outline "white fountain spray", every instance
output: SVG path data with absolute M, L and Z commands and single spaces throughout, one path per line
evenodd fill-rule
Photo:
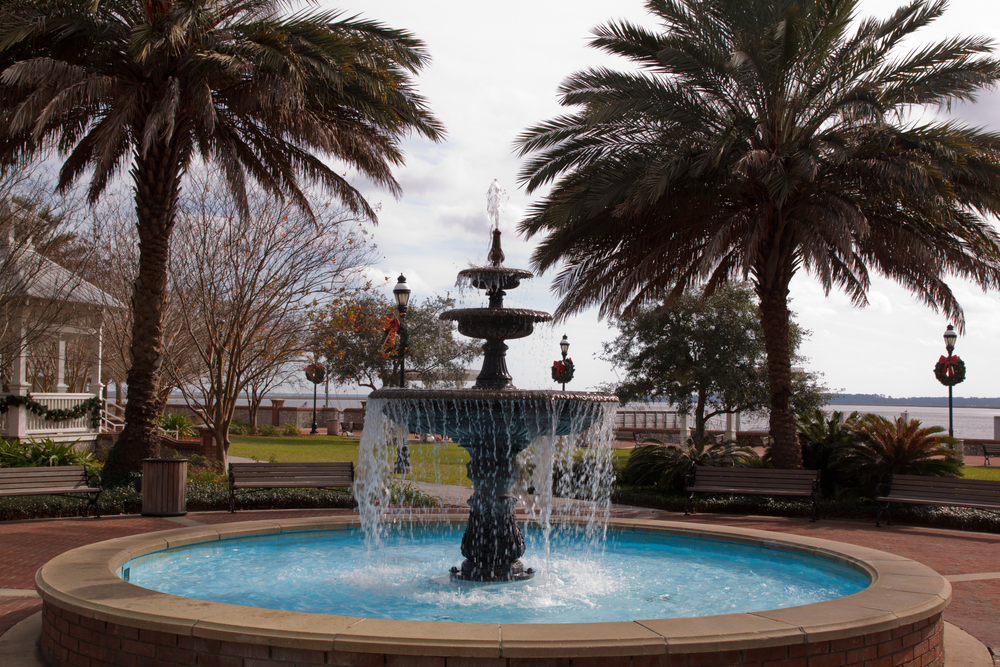
M 506 365 L 507 341 L 531 335 L 535 323 L 552 320 L 549 313 L 503 306 L 504 295 L 533 274 L 525 270 L 505 268 L 500 241 L 499 214 L 506 195 L 495 180 L 487 193 L 487 211 L 491 218 L 492 242 L 488 265 L 464 270 L 458 276 L 468 284 L 487 293 L 490 307 L 458 309 L 442 313 L 441 319 L 456 321 L 461 334 L 485 340 L 483 367 L 473 389 L 443 390 L 381 389 L 370 395 L 359 455 L 358 479 L 355 490 L 368 543 L 376 547 L 390 526 L 412 526 L 413 516 L 406 507 L 394 507 L 389 475 L 394 452 L 405 445 L 407 433 L 447 434 L 471 456 L 467 469 L 474 490 L 461 549 L 465 561 L 450 570 L 453 579 L 460 581 L 494 582 L 527 580 L 535 574 L 520 561 L 526 547 L 516 510 L 519 500 L 513 492 L 520 475 L 519 454 L 531 446 L 528 462 L 533 468 L 534 495 L 520 522 L 532 521 L 541 527 L 544 559 L 549 558 L 557 496 L 565 513 L 575 515 L 575 521 L 566 524 L 589 540 L 603 539 L 610 506 L 611 460 L 610 449 L 617 398 L 606 394 L 551 391 L 521 391 L 514 386 Z

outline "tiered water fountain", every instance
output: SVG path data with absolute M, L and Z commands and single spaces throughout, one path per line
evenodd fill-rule
M 534 276 L 529 271 L 504 267 L 500 232 L 494 220 L 488 264 L 459 272 L 459 282 L 486 292 L 488 307 L 451 310 L 441 314 L 441 319 L 455 321 L 461 334 L 483 340 L 484 363 L 473 389 L 443 390 L 392 388 L 378 390 L 369 396 L 368 416 L 360 449 L 374 453 L 385 439 L 387 426 L 399 447 L 404 447 L 406 433 L 446 433 L 469 452 L 468 474 L 475 492 L 469 501 L 470 513 L 460 552 L 465 558 L 460 568 L 452 568 L 452 578 L 485 582 L 514 581 L 529 578 L 534 573 L 520 562 L 526 546 L 515 515 L 516 497 L 511 493 L 519 474 L 518 454 L 538 439 L 547 440 L 535 448 L 536 452 L 551 451 L 551 441 L 560 436 L 578 436 L 596 423 L 607 423 L 612 417 L 618 398 L 602 393 L 519 390 L 514 385 L 506 364 L 506 341 L 530 336 L 536 323 L 551 321 L 551 315 L 542 311 L 504 307 L 505 291 L 517 288 L 522 280 Z M 357 491 L 363 516 L 377 514 L 383 503 L 385 467 L 369 456 Z M 495 203 L 499 193 L 495 183 L 489 192 L 491 218 L 499 210 Z M 551 471 L 552 460 L 540 461 L 542 471 Z M 383 415 L 400 429 L 381 421 Z M 368 525 L 369 532 L 377 532 L 377 527 Z
M 489 306 L 445 312 L 463 334 L 483 339 L 485 360 L 475 388 L 466 390 L 385 389 L 371 394 L 354 490 L 366 535 L 359 535 L 355 516 L 333 515 L 216 524 L 120 538 L 68 551 L 46 564 L 35 577 L 43 605 L 41 651 L 51 664 L 94 667 L 155 654 L 166 665 L 252 656 L 261 667 L 285 667 L 291 661 L 314 664 L 398 664 L 420 660 L 441 664 L 495 665 L 509 661 L 540 666 L 571 661 L 724 665 L 758 665 L 764 652 L 775 665 L 799 665 L 806 654 L 838 664 L 854 663 L 861 647 L 904 667 L 943 665 L 943 610 L 951 596 L 949 583 L 929 568 L 895 555 L 826 540 L 722 526 L 620 518 L 601 523 L 610 508 L 607 486 L 578 487 L 576 497 L 589 497 L 592 514 L 581 523 L 612 527 L 605 549 L 578 540 L 581 558 L 566 558 L 576 545 L 553 545 L 554 575 L 514 585 L 484 586 L 470 582 L 513 582 L 531 575 L 519 560 L 526 547 L 515 517 L 512 487 L 519 470 L 518 453 L 532 447 L 536 490 L 551 501 L 555 440 L 600 447 L 612 439 L 615 398 L 604 394 L 517 390 L 506 368 L 506 341 L 528 336 L 547 313 L 503 307 L 504 294 L 532 274 L 504 267 L 499 232 L 495 230 L 488 265 L 461 271 L 460 280 L 487 293 Z M 429 513 L 397 522 L 404 529 L 389 535 L 386 525 L 404 517 L 389 514 L 392 461 L 409 432 L 443 432 L 468 450 L 474 492 L 461 548 L 465 561 L 450 575 L 453 513 Z M 382 537 L 381 552 L 392 556 L 374 559 L 368 546 Z M 535 516 L 545 526 L 545 511 Z

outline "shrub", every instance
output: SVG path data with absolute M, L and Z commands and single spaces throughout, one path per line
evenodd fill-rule
M 842 471 L 838 461 L 848 447 L 853 445 L 858 438 L 855 431 L 860 419 L 859 413 L 855 411 L 845 417 L 843 412 L 835 411 L 828 416 L 821 410 L 817 409 L 813 413 L 799 416 L 797 423 L 797 430 L 802 448 L 803 466 L 808 469 L 820 471 L 820 484 L 825 495 L 833 497 L 844 490 L 856 486 L 856 481 L 846 476 Z
M 256 434 L 257 429 L 252 425 L 243 421 L 234 419 L 230 425 L 229 431 L 231 435 L 247 436 Z
M 296 424 L 286 423 L 280 426 L 280 434 L 286 436 L 300 436 L 301 432 L 300 428 Z
M 176 432 L 180 439 L 197 437 L 197 433 L 194 422 L 185 414 L 165 414 L 160 416 L 160 428 L 165 431 L 172 433 Z
M 622 483 L 631 486 L 656 486 L 661 489 L 682 492 L 684 485 L 684 479 L 692 465 L 717 466 L 739 466 L 748 465 L 751 459 L 757 458 L 751 449 L 731 442 L 708 445 L 708 438 L 702 438 L 696 443 L 691 439 L 682 447 L 659 444 L 640 446 L 633 450 L 622 472 Z
M 33 467 L 56 466 L 71 466 L 82 465 L 87 467 L 89 471 L 95 471 L 99 467 L 97 462 L 91 454 L 74 449 L 77 441 L 70 443 L 59 443 L 47 438 L 39 441 L 30 440 L 27 444 L 23 444 L 16 440 L 0 442 L 0 467 Z
M 263 436 L 277 436 L 281 435 L 281 431 L 278 427 L 271 425 L 265 425 L 259 427 L 259 434 Z
M 961 467 L 953 450 L 948 447 L 956 442 L 954 438 L 941 434 L 946 430 L 940 426 L 922 427 L 919 420 L 905 421 L 902 417 L 892 420 L 878 415 L 868 414 L 861 418 L 851 429 L 856 437 L 855 441 L 843 447 L 834 464 L 844 475 L 856 480 L 865 493 L 874 494 L 876 484 L 883 481 L 892 473 L 948 477 L 961 477 Z

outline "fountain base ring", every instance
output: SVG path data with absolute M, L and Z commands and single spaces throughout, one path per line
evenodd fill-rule
M 531 579 L 536 572 L 531 568 L 525 568 L 522 561 L 518 560 L 511 564 L 496 568 L 490 571 L 486 571 L 474 562 L 467 559 L 463 563 L 461 569 L 454 567 L 450 570 L 451 579 L 457 581 L 465 581 L 483 583 L 502 583 L 526 581 Z

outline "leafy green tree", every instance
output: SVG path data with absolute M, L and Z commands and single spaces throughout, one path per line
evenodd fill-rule
M 0 162 L 21 167 L 55 149 L 65 156 L 57 184 L 63 190 L 79 179 L 88 178 L 91 203 L 127 168 L 134 187 L 140 255 L 132 302 L 134 312 L 125 429 L 117 442 L 115 462 L 123 471 L 137 469 L 142 459 L 158 452 L 156 381 L 163 354 L 163 305 L 167 289 L 167 259 L 183 175 L 198 159 L 216 163 L 243 216 L 247 216 L 246 187 L 249 179 L 258 182 L 267 192 L 310 211 L 300 177 L 333 191 L 351 211 L 375 220 L 375 211 L 345 177 L 344 166 L 330 166 L 314 153 L 328 156 L 395 194 L 401 191 L 390 170 L 403 162 L 399 142 L 411 131 L 437 141 L 444 131 L 413 87 L 412 76 L 428 62 L 422 43 L 408 33 L 334 11 L 286 13 L 285 4 L 274 0 L 11 0 L 0 9 Z
M 528 192 L 548 189 L 519 226 L 525 235 L 543 237 L 532 258 L 535 270 L 560 269 L 553 286 L 562 299 L 555 316 L 560 319 L 597 304 L 603 316 L 632 315 L 667 292 L 676 299 L 693 285 L 704 284 L 708 293 L 733 280 L 750 280 L 758 297 L 770 382 L 770 429 L 775 467 L 800 468 L 801 458 L 790 401 L 793 393 L 789 284 L 803 270 L 818 279 L 826 291 L 842 288 L 859 307 L 867 303 L 871 269 L 902 284 L 928 305 L 964 327 L 962 309 L 944 279 L 947 275 L 968 279 L 988 290 L 1000 287 L 1000 237 L 982 217 L 1000 212 L 1000 135 L 952 122 L 910 120 L 922 105 L 943 106 L 970 100 L 1000 79 L 1000 67 L 988 39 L 956 37 L 905 52 L 902 46 L 945 11 L 943 0 L 913 0 L 887 18 L 856 21 L 859 0 L 648 0 L 646 6 L 663 27 L 658 31 L 621 21 L 597 27 L 591 46 L 631 61 L 637 67 L 628 72 L 599 68 L 573 74 L 561 87 L 561 103 L 575 110 L 526 130 L 516 141 L 521 154 L 530 156 L 520 176 Z
M 363 292 L 358 295 L 338 298 L 311 313 L 317 352 L 326 358 L 332 381 L 342 384 L 355 384 L 375 389 L 384 386 L 398 386 L 399 370 L 398 341 L 388 334 L 388 325 L 397 315 L 396 308 L 383 296 Z M 407 378 L 417 378 L 426 385 L 439 384 L 457 386 L 464 381 L 467 367 L 480 352 L 478 343 L 459 337 L 455 323 L 440 320 L 439 314 L 455 307 L 455 298 L 435 296 L 417 304 L 411 303 L 405 315 L 404 358 Z
M 669 400 L 683 413 L 694 414 L 695 429 L 693 435 L 695 441 L 704 438 L 706 421 L 716 415 L 739 412 L 751 414 L 765 412 L 769 404 L 768 382 L 765 347 L 756 302 L 751 288 L 743 283 L 723 287 L 706 299 L 703 290 L 692 290 L 669 303 L 642 308 L 635 317 L 619 320 L 620 335 L 604 346 L 604 355 L 626 378 L 612 388 L 623 402 L 659 398 Z M 825 404 L 828 395 L 815 374 L 800 370 L 795 374 L 792 404 L 804 412 Z M 798 328 L 793 326 L 792 357 L 802 337 Z

